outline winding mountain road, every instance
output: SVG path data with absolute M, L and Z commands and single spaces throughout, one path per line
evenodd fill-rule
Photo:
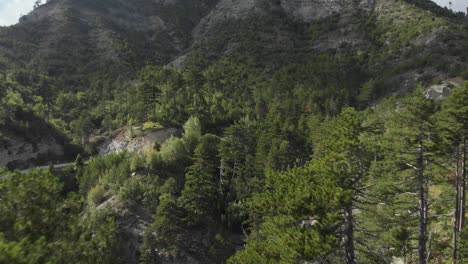
M 68 163 L 54 164 L 53 165 L 53 169 L 62 169 L 73 166 L 76 164 L 73 162 Z M 20 170 L 20 173 L 23 174 L 27 173 L 28 171 L 36 169 L 43 170 L 48 169 L 49 167 L 49 165 L 45 165 L 47 166 L 41 166 L 27 169 L 23 170 Z

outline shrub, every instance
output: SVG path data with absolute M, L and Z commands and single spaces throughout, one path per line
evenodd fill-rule
M 160 152 L 162 161 L 167 164 L 171 164 L 171 163 L 185 159 L 188 155 L 184 142 L 185 141 L 180 138 L 172 137 L 164 143 L 161 147 L 161 151 Z
M 199 118 L 195 117 L 190 117 L 184 125 L 183 127 L 184 129 L 184 133 L 183 138 L 189 151 L 193 151 L 198 143 L 201 137 L 201 126 Z
M 144 168 L 145 162 L 145 160 L 143 156 L 138 154 L 134 154 L 136 155 L 133 155 L 131 160 L 130 163 L 130 171 L 134 172 L 140 169 Z
M 88 199 L 88 205 L 93 206 L 97 206 L 104 202 L 105 198 L 106 191 L 103 185 L 102 184 L 98 184 L 95 186 L 89 191 L 87 199 Z
M 153 129 L 157 129 L 164 128 L 164 126 L 163 126 L 158 122 L 152 122 L 148 121 L 143 124 L 143 130 Z

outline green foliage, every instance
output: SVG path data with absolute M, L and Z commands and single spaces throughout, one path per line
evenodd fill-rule
M 46 249 L 47 245 L 46 241 L 44 237 L 39 238 L 37 241 L 31 242 L 27 237 L 18 242 L 7 242 L 0 235 L 0 262 L 5 263 L 29 264 L 40 263 L 46 263 L 50 264 L 54 263 L 58 263 L 57 260 L 49 255 Z
M 415 38 L 439 27 L 446 25 L 445 19 L 435 17 L 430 11 L 421 12 L 413 6 L 409 5 L 403 5 L 407 8 L 400 8 L 399 4 L 403 4 L 402 1 L 397 1 L 391 4 L 384 10 L 390 14 L 381 16 L 379 21 L 377 31 L 384 33 L 381 37 L 380 42 L 390 41 L 390 49 L 401 48 Z
M 12 109 L 13 113 L 14 112 L 19 109 L 24 105 L 24 102 L 22 98 L 21 94 L 12 90 L 13 89 L 8 89 L 5 96 L 2 100 L 2 103 L 8 108 Z
M 155 211 L 159 203 L 159 197 L 163 188 L 161 186 L 162 184 L 159 177 L 154 175 L 149 176 L 135 175 L 124 182 L 120 188 L 118 192 L 118 199 L 120 202 L 131 206 L 141 204 L 151 212 Z
M 143 124 L 143 128 L 144 130 L 151 129 L 157 129 L 162 128 L 164 127 L 160 124 L 156 122 L 146 122 Z
M 468 234 L 468 229 L 465 228 L 461 233 L 460 236 L 459 255 L 460 261 L 466 261 L 468 258 L 467 246 L 468 244 L 468 237 L 467 232 Z
M 129 158 L 129 154 L 125 153 L 113 154 L 100 158 L 89 160 L 87 166 L 85 166 L 79 180 L 80 182 L 80 192 L 85 195 L 95 186 L 99 183 L 102 187 L 113 186 L 118 186 L 124 182 L 129 177 L 132 160 L 140 158 L 139 156 L 135 155 L 131 161 Z M 141 160 L 142 164 L 144 164 L 144 160 Z
M 184 249 L 186 233 L 187 232 L 184 228 L 184 224 L 183 220 L 185 213 L 182 208 L 178 205 L 177 200 L 169 194 L 163 194 L 160 198 L 160 203 L 154 217 L 155 220 L 149 230 L 156 232 L 159 236 L 153 237 L 155 245 L 159 248 L 165 249 L 171 256 L 177 256 Z
M 98 184 L 92 188 L 88 193 L 88 198 L 87 196 L 88 202 L 88 204 L 91 206 L 97 206 L 104 202 L 105 198 L 106 191 L 104 187 L 100 184 Z
M 336 245 L 334 230 L 338 220 L 337 208 L 341 206 L 341 190 L 328 175 L 317 174 L 311 166 L 301 169 L 293 169 L 283 173 L 267 173 L 263 192 L 254 195 L 249 206 L 253 224 L 253 230 L 247 241 L 247 247 L 230 259 L 228 263 L 294 263 L 304 261 L 312 261 L 326 257 Z
M 212 218 L 219 209 L 220 189 L 219 173 L 218 172 L 219 160 L 217 157 L 217 153 L 218 145 L 220 141 L 218 137 L 210 134 L 206 134 L 201 139 L 199 144 L 195 150 L 194 160 L 195 160 L 194 164 L 188 168 L 185 177 L 185 185 L 180 198 L 182 205 L 188 214 L 186 220 L 191 225 L 197 225 L 203 219 Z
M 46 172 L 33 171 L 22 175 L 1 171 L 0 193 L 0 263 L 118 263 L 122 261 L 119 250 L 120 233 L 129 215 L 142 211 L 154 215 L 140 250 L 142 263 L 154 263 L 161 257 L 193 257 L 201 263 L 223 263 L 234 252 L 241 234 L 245 234 L 245 247 L 230 258 L 229 263 L 293 263 L 312 262 L 341 263 L 345 259 L 343 245 L 349 238 L 344 235 L 351 214 L 355 223 L 356 263 L 391 263 L 394 257 L 416 262 L 417 204 L 414 168 L 415 150 L 421 138 L 427 156 L 424 167 L 428 185 L 431 243 L 430 262 L 449 262 L 454 163 L 451 159 L 454 146 L 458 146 L 467 133 L 467 85 L 453 90 L 451 96 L 440 104 L 424 98 L 421 87 L 406 95 L 413 75 L 428 83 L 446 76 L 453 77 L 463 74 L 466 64 L 466 28 L 449 12 L 435 7 L 428 1 L 378 1 L 374 10 L 357 9 L 352 12 L 306 23 L 296 21 L 268 6 L 274 15 L 261 15 L 223 22 L 200 30 L 209 32 L 189 46 L 188 33 L 215 1 L 185 1 L 169 5 L 139 1 L 132 2 L 149 17 L 160 17 L 169 31 L 147 33 L 121 28 L 122 23 L 100 16 L 86 25 L 76 11 L 63 12 L 64 24 L 57 24 L 65 33 L 54 49 L 44 51 L 41 43 L 31 42 L 50 30 L 48 21 L 35 22 L 25 17 L 20 25 L 0 30 L 0 146 L 8 146 L 10 136 L 23 136 L 35 142 L 50 135 L 68 142 L 50 131 L 58 129 L 84 148 L 88 154 L 96 154 L 88 142 L 93 134 L 111 133 L 113 129 L 129 125 L 132 139 L 140 135 L 134 131 L 183 126 L 183 137 L 173 137 L 146 154 L 120 153 L 83 161 L 80 156 L 76 158 L 75 173 L 79 182 L 79 192 L 66 197 L 59 180 Z M 108 12 L 107 6 L 118 9 L 123 1 L 83 1 L 78 7 Z M 162 66 L 180 54 L 178 48 L 192 46 L 181 68 Z M 113 212 L 97 206 L 113 195 L 118 199 L 120 212 L 118 220 Z M 89 46 L 94 36 L 90 32 L 105 32 L 100 42 L 106 53 Z M 354 43 L 331 44 L 337 34 Z M 382 100 L 392 92 L 403 97 Z M 461 247 L 466 245 L 465 232 L 461 236 Z M 174 39 L 178 45 L 161 45 Z
M 185 142 L 182 138 L 172 137 L 164 143 L 161 147 L 160 153 L 162 161 L 167 164 L 173 164 L 177 162 L 181 162 L 187 159 L 188 157 L 188 151 L 186 147 Z
M 114 263 L 116 257 L 115 250 L 118 242 L 115 223 L 111 213 L 99 211 L 83 212 L 82 203 L 76 195 L 72 194 L 66 199 L 61 196 L 62 186 L 59 182 L 58 178 L 47 171 L 32 170 L 24 174 L 1 171 L 2 177 L 0 184 L 0 208 L 2 212 L 0 228 L 0 263 L 22 263 L 26 264 L 39 263 L 63 263 L 67 262 L 78 263 Z
M 0 210 L 2 213 L 0 216 L 0 233 L 3 233 L 5 239 L 10 241 L 15 240 L 19 241 L 27 237 L 35 240 L 45 235 L 52 234 L 60 222 L 61 217 L 60 212 L 60 205 L 61 201 L 60 192 L 62 187 L 57 178 L 46 171 L 33 170 L 23 175 L 19 173 L 12 173 L 6 176 L 0 182 Z
M 145 165 L 145 161 L 144 156 L 140 155 L 136 154 L 138 155 L 131 155 L 130 159 L 130 163 L 129 166 L 130 171 L 134 172 L 143 169 Z
M 194 150 L 197 145 L 199 140 L 200 140 L 201 134 L 201 127 L 200 120 L 196 117 L 190 117 L 184 125 L 183 128 L 184 130 L 183 139 L 186 144 L 187 148 L 190 152 Z
M 369 105 L 371 103 L 375 100 L 375 81 L 372 79 L 368 81 L 361 87 L 359 97 L 358 95 L 357 99 L 359 102 L 365 103 L 365 105 Z
M 468 109 L 466 102 L 468 99 L 468 82 L 464 86 L 454 89 L 453 90 L 448 98 L 442 103 L 442 109 L 435 117 L 436 123 L 440 134 L 439 136 L 443 143 L 453 146 L 462 143 L 464 137 L 466 137 L 468 133 Z
M 113 216 L 110 212 L 97 210 L 84 216 L 83 222 L 78 225 L 77 230 L 78 242 L 79 248 L 73 250 L 80 253 L 75 256 L 77 260 L 69 259 L 69 261 L 77 261 L 74 263 L 114 263 L 118 260 L 118 256 L 117 252 L 118 248 L 118 243 L 117 224 Z

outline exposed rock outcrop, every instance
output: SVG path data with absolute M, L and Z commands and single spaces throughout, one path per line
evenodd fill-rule
M 218 4 L 205 19 L 205 22 L 215 23 L 220 20 L 229 19 L 245 18 L 247 15 L 256 13 L 259 14 L 266 14 L 272 11 L 281 12 L 290 16 L 296 20 L 307 22 L 318 20 L 339 12 L 348 4 L 356 1 L 336 0 L 280 0 L 276 1 L 266 0 L 221 0 Z
M 426 90 L 425 94 L 426 98 L 434 100 L 442 100 L 446 98 L 450 95 L 451 90 L 456 87 L 460 86 L 463 84 L 463 80 L 456 78 L 454 79 L 449 79 L 444 81 L 440 84 L 436 84 L 431 86 Z
M 25 169 L 48 164 L 73 160 L 80 151 L 79 147 L 72 144 L 66 136 L 39 117 L 30 112 L 17 110 L 19 111 L 14 112 L 12 117 L 4 122 L 4 124 L 0 124 L 0 167 L 7 167 L 10 169 Z
M 118 233 L 121 241 L 125 241 L 119 249 L 122 263 L 135 264 L 140 263 L 139 257 L 140 255 L 140 249 L 146 230 L 153 221 L 151 216 L 145 208 L 140 205 L 134 205 L 130 206 L 120 201 L 116 196 L 112 196 L 96 208 L 99 210 L 109 209 L 118 215 L 116 219 L 118 223 L 119 229 Z
M 281 0 L 281 6 L 286 13 L 295 18 L 307 22 L 324 18 L 336 13 L 340 12 L 344 5 L 346 1 L 342 0 Z
M 51 139 L 42 139 L 37 142 L 28 142 L 21 138 L 11 137 L 3 138 L 0 143 L 0 167 L 7 167 L 11 169 L 30 167 L 41 163 L 41 161 L 50 161 L 64 156 L 64 147 Z
M 181 134 L 181 130 L 177 128 L 163 128 L 161 129 L 154 129 L 142 132 L 137 129 L 136 128 L 133 132 L 128 129 L 122 129 L 117 132 L 112 136 L 108 138 L 103 142 L 100 140 L 103 143 L 98 143 L 97 146 L 100 155 L 105 155 L 111 153 L 119 153 L 123 151 L 138 153 L 143 153 L 153 149 L 156 143 L 160 145 L 164 143 L 168 139 L 173 136 L 178 136 Z

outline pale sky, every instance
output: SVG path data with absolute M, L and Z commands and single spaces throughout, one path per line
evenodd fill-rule
M 35 0 L 0 0 L 0 26 L 6 26 L 11 25 L 17 23 L 21 15 L 24 15 L 30 12 L 33 8 Z
M 14 24 L 18 22 L 20 16 L 28 13 L 32 10 L 35 0 L 0 0 L 0 26 L 6 26 Z M 468 0 L 433 0 L 437 3 L 443 7 L 445 6 L 449 7 L 449 2 L 452 2 L 452 9 L 455 11 L 461 11 L 466 12 L 466 8 L 468 5 Z
M 468 0 L 432 0 L 435 2 L 440 5 L 440 6 L 449 8 L 449 2 L 453 3 L 452 4 L 452 10 L 457 11 L 461 11 L 466 13 L 466 9 L 468 6 Z

